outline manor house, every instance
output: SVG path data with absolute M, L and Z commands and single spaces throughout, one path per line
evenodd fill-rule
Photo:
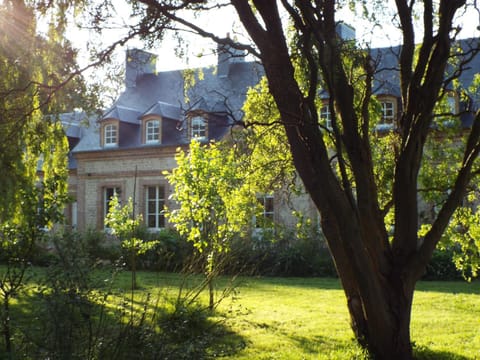
M 139 49 L 131 49 L 126 52 L 124 90 L 110 109 L 105 111 L 101 119 L 87 119 L 79 113 L 63 114 L 62 118 L 70 145 L 69 165 L 70 169 L 69 188 L 74 202 L 68 206 L 67 215 L 69 223 L 75 228 L 82 230 L 89 228 L 103 229 L 111 198 L 115 193 L 123 202 L 131 197 L 134 201 L 136 214 L 142 214 L 147 228 L 158 230 L 168 226 L 163 214 L 163 207 L 169 203 L 169 196 L 173 192 L 162 173 L 176 167 L 174 158 L 178 147 L 186 148 L 193 137 L 202 141 L 219 140 L 228 135 L 235 120 L 242 117 L 242 108 L 248 89 L 258 83 L 264 72 L 260 64 L 246 60 L 242 53 L 219 50 L 217 65 L 200 69 L 156 72 L 157 56 Z M 398 73 L 395 69 L 398 63 L 399 47 L 372 50 L 372 57 L 379 63 L 373 91 L 381 106 L 381 122 L 378 126 L 378 131 L 387 131 L 392 128 L 398 115 L 401 111 Z M 264 216 L 274 221 L 288 226 L 296 223 L 292 213 L 293 208 L 318 222 L 318 217 L 315 207 L 307 195 L 300 195 L 293 198 L 276 193 L 259 196 L 264 205 Z M 461 102 L 453 91 L 448 100 L 452 112 L 461 114 L 461 121 L 466 126 L 471 125 L 474 110 L 479 104 Z M 468 68 L 463 71 L 460 81 L 468 86 L 480 68 L 480 57 L 476 56 Z M 320 110 L 321 121 L 328 127 L 331 120 L 327 94 L 322 93 L 323 105 Z

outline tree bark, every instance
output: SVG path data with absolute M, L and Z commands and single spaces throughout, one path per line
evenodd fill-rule
M 395 0 L 404 43 L 399 59 L 400 91 L 402 98 L 402 113 L 398 126 L 401 142 L 396 159 L 393 190 L 393 204 L 395 219 L 394 239 L 389 239 L 385 224 L 384 211 L 380 209 L 369 135 L 369 104 L 373 74 L 368 68 L 368 56 L 365 68 L 366 87 L 371 86 L 364 94 L 357 94 L 345 66 L 346 46 L 336 35 L 337 23 L 335 16 L 337 2 L 333 0 L 318 1 L 232 0 L 232 4 L 255 46 L 249 48 L 262 62 L 271 92 L 280 113 L 296 169 L 322 217 L 322 227 L 346 296 L 352 328 L 358 341 L 378 359 L 408 360 L 413 358 L 409 329 L 413 296 L 416 281 L 420 278 L 454 210 L 459 204 L 469 180 L 474 161 L 480 150 L 480 125 L 476 126 L 469 141 L 463 166 L 455 183 L 455 187 L 422 244 L 417 235 L 418 224 L 417 178 L 421 165 L 424 147 L 432 126 L 433 112 L 445 83 L 444 74 L 450 54 L 452 23 L 456 10 L 465 4 L 465 0 L 424 1 L 422 10 L 424 35 L 418 53 L 415 43 L 414 11 L 409 0 Z M 307 66 L 305 84 L 300 85 L 296 76 L 279 9 L 280 4 L 285 8 L 293 21 Z M 333 129 L 332 133 L 336 162 L 332 161 L 331 151 L 319 126 L 317 100 L 320 77 L 330 97 Z M 225 41 L 191 24 L 191 29 L 220 43 Z M 354 53 L 353 63 L 358 60 L 358 53 Z M 358 103 L 362 103 L 362 112 L 358 111 Z M 152 6 L 156 2 L 142 1 Z M 238 49 L 245 49 L 244 45 L 238 44 Z M 170 14 L 169 19 L 179 19 Z M 181 24 L 189 26 L 185 19 Z
M 379 359 L 413 359 L 410 335 L 410 318 L 415 283 L 429 260 L 423 259 L 414 271 L 406 267 L 412 258 L 418 258 L 417 178 L 422 158 L 424 144 L 430 128 L 432 113 L 440 91 L 450 46 L 448 35 L 435 38 L 430 34 L 431 12 L 424 16 L 427 29 L 418 65 L 413 72 L 414 57 L 412 14 L 405 1 L 397 1 L 401 22 L 405 29 L 405 47 L 401 57 L 401 87 L 404 98 L 403 136 L 404 142 L 397 166 L 394 197 L 397 225 L 392 248 L 389 242 L 382 215 L 379 209 L 371 156 L 368 141 L 359 134 L 359 120 L 355 116 L 353 91 L 343 71 L 341 54 L 335 41 L 334 1 L 323 2 L 322 22 L 312 15 L 317 9 L 308 1 L 298 1 L 299 12 L 283 2 L 292 15 L 298 28 L 312 35 L 316 41 L 320 64 L 329 94 L 333 97 L 343 129 L 341 133 L 337 128 L 337 152 L 342 162 L 341 151 L 345 150 L 355 179 L 356 191 L 355 196 L 338 179 L 332 168 L 328 152 L 318 126 L 318 118 L 310 98 L 304 97 L 297 82 L 281 27 L 275 1 L 257 1 L 254 4 L 265 25 L 260 25 L 246 2 L 232 1 L 247 30 L 259 49 L 271 92 L 278 106 L 285 128 L 295 166 L 306 187 L 322 216 L 322 227 L 346 295 L 352 328 L 358 341 Z M 444 31 L 449 31 L 447 24 L 459 2 L 450 7 L 442 1 Z M 426 10 L 432 4 L 426 1 Z M 311 81 L 316 81 L 312 74 Z

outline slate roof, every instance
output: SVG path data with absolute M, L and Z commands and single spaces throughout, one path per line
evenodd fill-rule
M 229 63 L 228 73 L 224 76 L 218 76 L 216 68 L 212 67 L 193 70 L 196 78 L 194 85 L 189 88 L 185 98 L 184 93 L 185 84 L 183 71 L 169 71 L 154 73 L 149 70 L 142 73 L 140 65 L 136 64 L 134 71 L 135 81 L 132 81 L 132 72 L 128 73 L 129 59 L 127 58 L 127 76 L 128 81 L 124 90 L 111 108 L 104 113 L 98 123 L 110 119 L 118 119 L 120 123 L 120 142 L 118 148 L 138 148 L 148 146 L 156 146 L 177 145 L 188 144 L 187 126 L 183 126 L 190 110 L 200 110 L 210 114 L 208 122 L 208 134 L 211 139 L 221 139 L 227 132 L 232 123 L 231 114 L 238 120 L 242 117 L 241 109 L 245 100 L 247 90 L 258 83 L 263 73 L 262 67 L 254 62 L 240 61 L 237 57 Z M 149 115 L 160 115 L 162 119 L 162 140 L 160 144 L 153 145 L 141 143 L 141 118 Z M 112 148 L 104 149 L 100 147 L 99 130 L 99 125 L 91 123 L 89 128 L 72 151 L 75 153 L 93 151 L 112 151 Z M 141 56 L 145 57 L 145 53 L 141 52 Z M 126 56 L 131 57 L 132 53 Z
M 147 146 L 162 146 L 187 144 L 189 140 L 185 123 L 190 111 L 204 111 L 211 114 L 208 125 L 209 138 L 220 139 L 227 133 L 232 122 L 231 113 L 237 120 L 242 118 L 242 108 L 248 89 L 257 84 L 264 73 L 262 66 L 254 62 L 248 62 L 237 56 L 229 59 L 219 53 L 219 66 L 188 70 L 188 74 L 194 73 L 196 79 L 194 84 L 185 92 L 184 72 L 179 70 L 159 72 L 155 72 L 154 67 L 155 55 L 139 50 L 131 50 L 127 52 L 125 89 L 110 109 L 106 110 L 100 120 L 88 119 L 89 127 L 79 127 L 75 125 L 66 128 L 69 139 L 75 139 L 73 153 L 95 151 L 112 151 L 112 148 L 104 149 L 100 146 L 99 123 L 109 119 L 118 119 L 120 123 L 120 142 L 118 148 L 139 148 Z M 377 66 L 373 89 L 374 95 L 389 94 L 400 98 L 398 59 L 402 47 L 394 47 L 371 49 L 371 55 Z M 141 118 L 151 115 L 158 115 L 162 117 L 162 142 L 154 145 L 141 143 Z M 480 71 L 480 56 L 476 55 L 460 77 L 460 81 L 466 86 L 470 85 L 475 74 Z M 460 46 L 465 50 L 478 45 L 479 38 L 459 41 Z M 467 127 L 473 119 L 473 113 L 462 115 L 462 121 Z M 480 108 L 480 94 L 476 94 L 473 103 L 475 109 Z M 136 55 L 145 63 L 134 63 Z M 322 98 L 329 97 L 325 91 L 318 95 Z
M 80 141 L 88 137 L 87 135 L 91 132 L 90 122 L 93 120 L 87 116 L 84 112 L 71 112 L 69 113 L 64 113 L 60 114 L 60 120 L 62 124 L 69 143 L 69 148 L 74 149 L 78 145 Z M 68 155 L 68 169 L 77 169 L 77 162 L 73 154 L 71 150 Z
M 119 119 L 124 122 L 127 122 L 133 124 L 140 124 L 140 117 L 142 113 L 140 110 L 119 105 L 115 105 L 107 111 L 103 116 L 103 119 L 111 119 L 109 118 Z

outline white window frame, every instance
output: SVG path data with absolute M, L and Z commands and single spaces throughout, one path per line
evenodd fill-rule
M 261 224 L 258 220 L 258 216 L 255 217 L 255 225 L 254 223 L 256 229 L 270 229 L 273 227 L 275 215 L 275 211 L 274 194 L 268 194 L 256 197 L 262 208 L 260 215 L 262 218 Z M 268 222 L 264 221 L 268 219 Z M 268 226 L 264 226 L 267 224 Z
M 113 123 L 104 125 L 104 146 L 107 147 L 117 146 L 118 144 L 118 125 L 116 124 L 111 124 Z
M 78 205 L 77 201 L 73 201 L 71 205 L 71 225 L 73 229 L 76 229 L 78 224 Z
M 389 125 L 393 125 L 395 120 L 395 104 L 393 101 L 389 100 L 382 100 L 381 103 L 381 112 L 382 110 L 381 117 L 381 124 Z
M 164 214 L 165 198 L 165 186 L 161 185 L 150 185 L 145 187 L 145 221 L 146 225 L 149 230 L 159 230 L 165 228 L 165 218 Z M 153 219 L 153 223 L 150 223 L 151 219 Z M 151 194 L 151 191 L 154 191 L 154 194 Z M 152 205 L 152 208 L 149 206 Z
M 103 211 L 103 219 L 105 219 L 110 209 L 110 203 L 113 197 L 117 196 L 120 204 L 120 200 L 121 188 L 118 186 L 105 186 L 102 191 Z M 109 229 L 108 228 L 105 224 L 104 227 L 105 229 Z M 111 192 L 111 194 L 108 193 Z
M 194 139 L 206 139 L 207 135 L 207 123 L 205 119 L 200 116 L 196 116 L 191 118 L 190 124 L 190 128 L 191 138 Z
M 152 120 L 150 120 L 146 121 L 145 126 L 145 142 L 148 143 L 159 143 L 160 141 L 160 120 L 156 119 Z
M 319 114 L 320 118 L 320 119 L 324 124 L 327 129 L 331 129 L 332 127 L 332 120 L 331 116 L 330 105 L 327 103 L 325 103 L 321 106 Z
M 445 96 L 447 97 L 446 102 L 447 100 L 447 106 L 448 110 L 452 116 L 453 116 L 457 115 L 459 111 L 458 108 L 459 108 L 458 103 L 458 98 L 456 94 L 452 92 L 450 92 Z

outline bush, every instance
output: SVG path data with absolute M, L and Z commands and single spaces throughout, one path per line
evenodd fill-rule
M 138 269 L 161 271 L 177 272 L 181 271 L 193 253 L 193 246 L 184 239 L 174 229 L 164 229 L 157 232 L 151 232 L 145 227 L 140 227 L 135 235 L 138 238 L 146 242 L 151 241 L 158 241 L 155 246 L 144 254 L 138 255 L 136 259 Z M 128 266 L 130 257 L 127 250 L 123 249 L 124 258 L 127 259 Z
M 61 260 L 61 253 L 66 247 L 70 247 L 86 258 L 90 260 L 92 264 L 103 263 L 107 262 L 112 264 L 120 258 L 121 254 L 121 250 L 119 244 L 102 231 L 98 231 L 93 229 L 88 229 L 84 232 L 70 231 L 66 230 L 46 233 L 39 241 L 35 243 L 35 249 L 30 260 L 33 265 L 42 266 L 49 266 L 56 263 Z
M 258 237 L 236 238 L 231 245 L 231 251 L 225 256 L 229 259 L 225 263 L 225 272 L 232 274 L 240 273 L 250 275 L 285 276 L 298 276 L 307 277 L 311 276 L 336 277 L 335 267 L 324 241 L 322 234 L 312 231 L 309 236 L 299 237 L 293 232 L 285 231 L 279 232 L 263 234 L 267 236 Z
M 453 250 L 435 250 L 433 254 L 432 258 L 430 262 L 427 266 L 426 271 L 423 277 L 423 280 L 453 280 L 462 279 L 461 271 L 458 271 L 453 261 Z

